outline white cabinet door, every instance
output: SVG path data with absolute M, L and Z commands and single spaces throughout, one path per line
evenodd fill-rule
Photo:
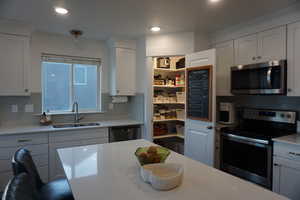
M 187 129 L 186 135 L 186 139 L 188 141 L 185 143 L 186 147 L 185 150 L 186 154 L 185 155 L 198 161 L 204 163 L 208 165 L 211 165 L 209 155 L 210 141 L 209 133 L 200 131 L 198 130 L 191 129 Z
M 235 53 L 235 64 L 238 65 L 242 65 L 256 63 L 257 61 L 256 59 L 258 55 L 257 54 L 257 49 L 258 45 L 257 34 L 253 34 L 255 35 L 252 35 L 240 38 L 234 41 Z
M 214 166 L 214 137 L 215 133 L 214 131 L 215 119 L 216 107 L 215 109 L 216 101 L 216 52 L 214 48 L 210 50 L 204 51 L 186 55 L 186 64 L 188 68 L 199 67 L 201 66 L 212 65 L 212 109 L 212 121 L 195 120 L 187 118 L 185 122 L 185 144 L 184 149 L 185 155 L 193 159 L 201 162 L 206 164 L 210 166 Z
M 298 76 L 299 76 L 300 72 L 300 58 L 299 54 L 300 50 L 300 22 L 288 25 L 288 42 L 287 46 L 288 68 L 288 96 L 300 96 L 300 80 Z
M 136 85 L 136 74 L 135 76 L 136 70 L 136 54 L 135 50 L 119 48 L 116 48 L 116 95 L 129 96 L 135 95 Z
M 287 159 L 275 158 L 273 169 L 273 191 L 280 194 L 285 196 L 293 200 L 299 200 L 300 198 L 300 192 L 299 188 L 300 182 L 300 163 L 298 162 L 294 162 L 290 160 Z
M 5 96 L 24 96 L 29 95 L 28 84 L 28 77 L 29 51 L 29 38 L 26 37 L 9 35 L 4 34 L 0 34 L 0 95 Z
M 282 26 L 282 27 L 277 28 L 262 32 L 258 34 L 258 53 L 257 62 L 265 62 L 273 60 L 279 60 L 286 59 L 286 26 Z
M 231 41 L 219 44 L 216 45 L 216 92 L 217 96 L 232 96 L 231 91 L 231 68 L 234 64 L 234 42 L 232 41 Z

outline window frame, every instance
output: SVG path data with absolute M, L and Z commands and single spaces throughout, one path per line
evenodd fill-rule
M 74 86 L 76 86 L 74 79 L 75 68 L 74 65 L 79 64 L 93 65 L 97 66 L 97 88 L 96 103 L 97 101 L 96 109 L 79 109 L 79 113 L 102 113 L 102 97 L 101 99 L 102 91 L 102 71 L 101 60 L 97 58 L 76 57 L 70 56 L 64 56 L 48 54 L 42 54 L 41 65 L 41 70 L 42 102 L 42 113 L 44 112 L 50 115 L 70 114 L 74 113 L 72 110 L 72 105 L 73 105 L 75 101 L 75 97 Z M 70 108 L 67 110 L 50 110 L 48 113 L 48 110 L 45 110 L 44 105 L 44 85 L 43 64 L 44 62 L 63 63 L 67 64 L 71 64 L 71 69 L 69 74 L 70 78 L 69 84 L 70 92 L 69 91 L 70 103 L 69 101 Z M 89 63 L 90 61 L 88 60 L 97 60 L 93 62 L 95 63 Z M 44 57 L 48 58 L 49 59 L 44 59 Z M 87 76 L 87 72 L 86 75 Z

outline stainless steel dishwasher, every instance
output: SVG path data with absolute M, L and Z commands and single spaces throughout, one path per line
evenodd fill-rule
M 110 143 L 115 142 L 125 141 L 132 140 L 140 139 L 141 137 L 141 131 L 140 126 L 124 126 L 120 127 L 113 127 L 109 129 L 109 141 Z

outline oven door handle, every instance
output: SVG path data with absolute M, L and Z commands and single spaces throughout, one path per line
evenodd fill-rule
M 231 134 L 223 134 L 223 136 L 229 138 L 229 139 L 233 139 L 237 141 L 251 145 L 255 145 L 255 142 L 257 145 L 257 143 L 265 145 L 268 145 L 269 143 L 269 141 L 265 140 L 258 139 L 245 137 L 244 136 L 240 136 Z
M 267 72 L 267 82 L 270 89 L 272 89 L 272 68 L 270 67 Z

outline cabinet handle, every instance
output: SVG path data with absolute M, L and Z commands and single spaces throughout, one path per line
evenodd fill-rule
M 291 155 L 296 156 L 300 156 L 300 153 L 290 152 L 288 153 Z
M 276 163 L 274 163 L 274 167 L 275 166 L 279 167 L 280 165 Z
M 24 89 L 25 92 L 27 93 L 29 90 L 28 89 Z
M 261 56 L 257 56 L 257 59 L 261 59 L 262 57 Z
M 210 130 L 214 128 L 212 126 L 208 126 L 208 127 L 206 128 Z
M 289 92 L 292 92 L 292 89 L 290 88 L 289 87 L 287 91 Z
M 29 139 L 19 139 L 18 142 L 19 143 L 29 142 L 33 140 Z
M 118 93 L 121 91 L 117 90 L 117 94 Z
M 253 57 L 252 60 L 256 60 L 256 57 Z

